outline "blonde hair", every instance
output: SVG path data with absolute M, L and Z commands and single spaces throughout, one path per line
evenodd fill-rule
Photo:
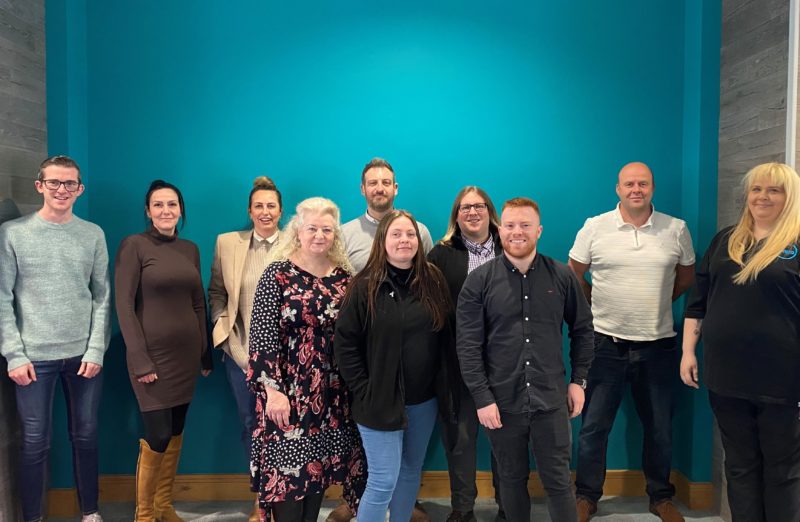
M 740 219 L 730 234 L 728 242 L 728 254 L 731 260 L 741 266 L 741 270 L 734 276 L 733 281 L 740 285 L 755 281 L 761 271 L 769 265 L 790 245 L 796 242 L 800 236 L 800 179 L 796 171 L 787 165 L 780 163 L 765 163 L 752 168 L 744 177 L 742 183 L 742 192 L 745 198 Z M 772 230 L 761 247 L 745 262 L 745 254 L 756 245 L 757 241 L 754 235 L 754 221 L 747 204 L 747 196 L 755 182 L 782 187 L 786 195 L 785 205 L 778 217 Z
M 335 223 L 334 228 L 334 238 L 333 243 L 327 255 L 328 259 L 335 265 L 352 274 L 353 270 L 346 253 L 344 241 L 340 225 L 340 210 L 333 201 L 320 197 L 312 197 L 302 201 L 297 205 L 295 214 L 281 233 L 277 244 L 270 251 L 268 263 L 287 260 L 299 249 L 300 245 L 298 234 L 309 214 L 323 215 L 327 214 L 333 217 Z

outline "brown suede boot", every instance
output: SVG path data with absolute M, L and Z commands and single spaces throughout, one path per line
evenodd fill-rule
M 258 495 L 257 495 L 251 512 L 248 518 L 248 522 L 260 522 L 260 511 L 258 501 Z
M 154 501 L 154 512 L 156 521 L 161 522 L 184 522 L 184 520 L 178 516 L 173 506 L 173 494 L 174 482 L 181 451 L 182 443 L 182 435 L 171 438 L 167 448 L 165 452 L 158 478 Z
M 154 499 L 159 472 L 164 457 L 164 453 L 159 453 L 152 451 L 146 441 L 140 439 L 140 449 L 136 471 L 136 509 L 134 517 L 134 522 L 155 522 L 154 509 Z

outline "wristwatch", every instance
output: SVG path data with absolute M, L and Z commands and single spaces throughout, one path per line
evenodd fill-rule
M 571 382 L 578 385 L 584 390 L 586 390 L 587 386 L 587 380 L 585 379 L 573 379 Z

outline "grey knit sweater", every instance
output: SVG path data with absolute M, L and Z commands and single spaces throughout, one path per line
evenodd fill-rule
M 83 362 L 102 363 L 110 335 L 110 285 L 108 273 L 108 254 L 104 234 L 97 225 L 76 217 L 63 224 L 50 223 L 35 213 L 4 223 L 0 228 L 0 353 L 8 360 L 8 369 L 12 370 L 30 362 L 52 360 L 81 356 Z

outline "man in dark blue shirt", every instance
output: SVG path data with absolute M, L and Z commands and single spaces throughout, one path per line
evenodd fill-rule
M 587 374 L 593 357 L 593 328 L 591 311 L 575 275 L 563 264 L 537 253 L 536 246 L 542 230 L 538 205 L 528 198 L 514 198 L 504 203 L 499 233 L 504 253 L 470 273 L 460 293 L 457 312 L 457 347 L 463 379 L 474 399 L 479 420 L 486 428 L 498 465 L 500 487 L 507 518 L 512 522 L 528 522 L 530 515 L 528 448 L 530 444 L 548 500 L 549 513 L 553 522 L 574 522 L 577 515 L 570 477 L 571 435 L 569 419 L 581 413 Z M 562 339 L 562 325 L 566 321 L 570 337 L 571 382 L 566 384 Z

